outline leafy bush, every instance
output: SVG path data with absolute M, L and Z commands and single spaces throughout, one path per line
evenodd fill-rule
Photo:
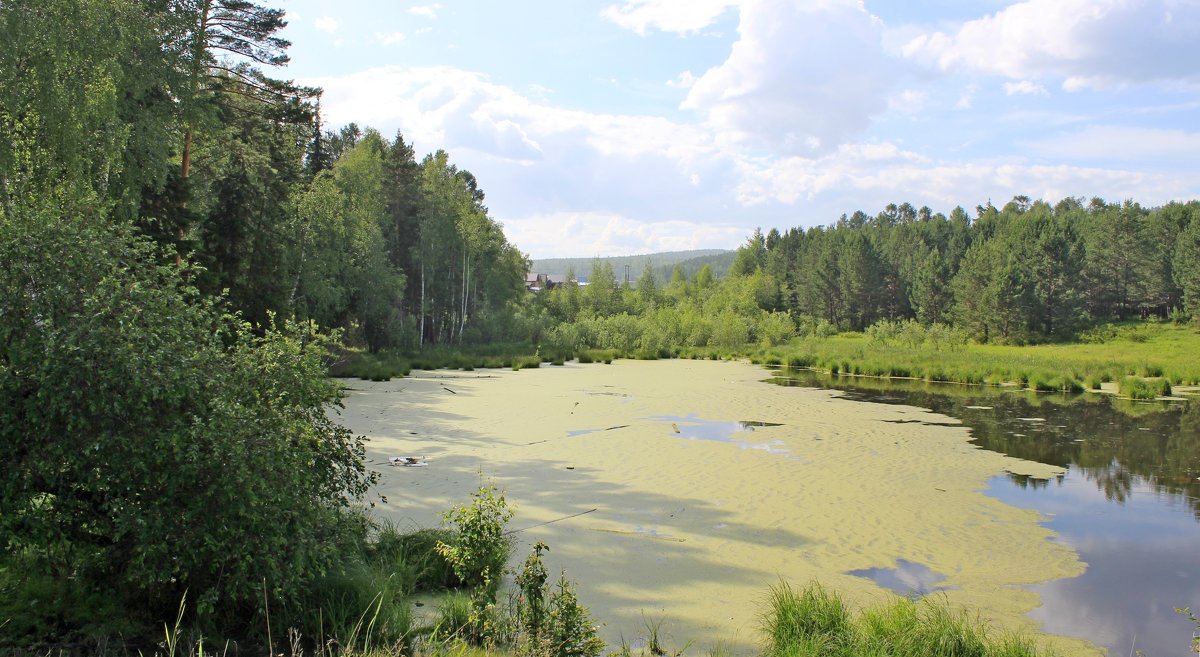
M 174 614 L 186 589 L 203 624 L 229 632 L 253 622 L 268 600 L 274 609 L 295 607 L 303 590 L 337 563 L 347 548 L 365 538 L 366 522 L 353 511 L 373 480 L 363 464 L 363 443 L 325 412 L 341 398 L 338 384 L 326 378 L 321 339 L 311 327 L 288 323 L 252 329 L 183 282 L 189 273 L 125 230 L 56 217 L 48 221 L 0 220 L 0 430 L 0 458 L 6 473 L 0 492 L 0 533 L 6 558 L 41 555 L 26 565 L 28 577 L 69 575 L 77 589 L 105 593 L 135 621 L 153 625 Z M 64 597 L 49 603 L 56 640 L 86 630 L 87 618 L 64 618 L 71 602 Z
M 552 589 L 547 587 L 548 574 L 540 555 L 549 548 L 539 540 L 516 579 L 520 592 L 517 602 L 517 614 L 520 627 L 519 653 L 536 657 L 595 657 L 602 652 L 604 645 L 588 612 L 578 601 L 573 584 L 567 581 L 563 572 L 556 587 Z
M 498 494 L 494 486 L 487 485 L 474 492 L 470 505 L 457 505 L 444 514 L 443 519 L 454 531 L 449 541 L 437 542 L 436 549 L 448 562 L 461 582 L 481 592 L 485 598 L 494 602 L 503 570 L 511 548 L 509 538 L 504 532 L 505 525 L 513 514 L 502 495 Z
M 757 324 L 756 330 L 761 346 L 768 347 L 784 344 L 794 336 L 796 331 L 795 325 L 790 316 L 784 312 L 777 312 L 767 313 L 763 312 Z

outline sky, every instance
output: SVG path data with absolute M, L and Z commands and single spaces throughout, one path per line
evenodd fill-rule
M 408 2 L 400 0 L 272 0 L 287 12 L 290 65 L 271 74 L 324 88 L 321 112 L 330 129 L 354 122 L 392 137 L 399 131 L 419 155 L 444 148 L 454 164 L 474 173 L 486 195 L 485 203 L 512 243 L 533 258 L 605 256 L 706 248 L 736 248 L 756 230 L 827 225 L 859 209 L 873 216 L 891 202 L 940 211 L 1006 203 L 1018 194 L 1053 203 L 1067 197 L 1135 200 L 1147 207 L 1200 198 L 1200 0 L 865 0 L 540 0 Z

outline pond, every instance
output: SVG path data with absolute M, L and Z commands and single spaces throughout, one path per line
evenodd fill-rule
M 536 540 L 551 545 L 546 564 L 573 580 L 610 646 L 637 642 L 655 625 L 668 645 L 700 652 L 719 644 L 734 654 L 754 654 L 763 600 L 771 586 L 819 581 L 861 606 L 884 602 L 894 595 L 926 595 L 974 610 L 997 628 L 1031 632 L 1061 654 L 1096 654 L 1098 643 L 1127 654 L 1131 639 L 1150 656 L 1180 654 L 1191 629 L 1170 607 L 1198 604 L 1191 586 L 1143 588 L 1142 582 L 1195 578 L 1196 568 L 1183 544 L 1195 545 L 1195 494 L 1187 460 L 1197 453 L 1195 433 L 1175 429 L 1197 426 L 1195 412 L 1184 406 L 1119 409 L 1108 399 L 1080 406 L 1081 417 L 1066 417 L 1045 398 L 987 390 L 845 386 L 835 380 L 791 380 L 796 387 L 768 385 L 764 369 L 744 363 L 676 360 L 465 372 L 421 372 L 389 382 L 351 381 L 342 422 L 368 439 L 367 458 L 381 477 L 374 512 L 406 529 L 436 526 L 445 510 L 466 500 L 482 484 L 495 483 L 515 507 L 513 566 L 518 565 Z M 1096 526 L 1076 517 L 1129 511 L 1146 525 L 1125 525 L 1125 540 L 1137 532 L 1143 551 L 1105 557 L 1113 536 L 1096 539 Z M 1173 570 L 1135 571 L 1136 586 L 1122 580 L 1132 558 L 1149 569 L 1170 563 Z M 1099 431 L 1111 423 L 1138 438 L 1132 443 Z M 1141 508 L 1143 503 L 1187 521 L 1163 520 Z M 391 466 L 395 457 L 418 459 L 421 468 Z M 1098 450 L 1110 442 L 1119 457 Z
M 1041 512 L 1057 540 L 1076 549 L 1088 569 L 1081 575 L 1031 586 L 1043 602 L 1031 615 L 1049 632 L 1085 637 L 1109 650 L 1110 654 L 1186 655 L 1192 629 L 1187 621 L 1174 612 L 1174 607 L 1200 607 L 1200 402 L 1133 402 L 1106 395 L 1050 395 L 1003 389 L 833 376 L 807 371 L 779 373 L 771 382 L 794 386 L 830 388 L 862 401 L 920 406 L 960 420 L 972 430 L 972 443 L 984 449 L 1066 468 L 1065 474 L 1047 480 L 1012 474 L 996 477 L 989 483 L 988 494 L 1004 503 Z

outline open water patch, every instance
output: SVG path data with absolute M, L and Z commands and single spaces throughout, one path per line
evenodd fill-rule
M 568 431 L 566 436 L 572 437 L 616 430 L 629 427 L 630 425 L 618 425 L 604 428 L 586 429 Z
M 851 570 L 847 574 L 872 580 L 878 585 L 911 599 L 923 597 L 936 592 L 953 590 L 958 587 L 944 587 L 938 585 L 946 579 L 946 575 L 937 572 L 922 564 L 898 558 L 896 568 L 874 568 Z
M 669 423 L 669 429 L 674 436 L 687 440 L 698 440 L 728 443 L 736 445 L 742 449 L 756 449 L 779 455 L 785 455 L 789 453 L 784 441 L 776 439 L 761 443 L 741 439 L 736 435 L 754 431 L 758 428 L 784 426 L 780 423 L 776 423 L 756 420 L 728 421 L 701 419 L 695 413 L 684 416 L 656 416 L 647 419 Z

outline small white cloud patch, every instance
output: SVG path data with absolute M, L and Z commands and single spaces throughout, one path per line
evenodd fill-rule
M 406 39 L 406 35 L 402 32 L 396 31 L 397 32 L 385 33 L 376 33 L 375 38 L 381 45 L 390 46 L 398 44 L 402 42 Z
M 1008 82 L 1003 85 L 1007 96 L 1022 95 L 1048 95 L 1048 91 L 1041 85 L 1029 80 L 1023 80 L 1016 82 Z
M 337 31 L 340 26 L 339 22 L 335 17 L 329 16 L 321 16 L 314 21 L 314 26 L 320 31 L 332 33 Z
M 420 5 L 409 8 L 408 12 L 412 15 L 430 19 L 437 19 L 437 11 L 441 9 L 441 5 L 437 3 L 429 5 Z

